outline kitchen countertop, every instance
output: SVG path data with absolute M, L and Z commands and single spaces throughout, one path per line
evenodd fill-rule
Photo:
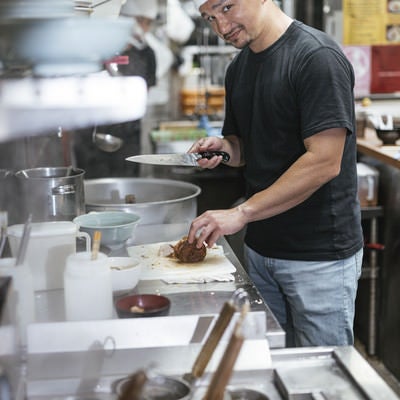
M 100 400 L 116 400 L 115 385 L 129 374 L 142 368 L 153 368 L 162 374 L 180 379 L 189 371 L 201 348 L 201 343 L 206 331 L 203 325 L 218 313 L 222 305 L 239 286 L 248 290 L 251 303 L 250 321 L 245 324 L 246 339 L 235 365 L 235 369 L 229 383 L 229 389 L 248 388 L 273 400 L 287 400 L 298 398 L 332 399 L 337 400 L 345 398 L 395 400 L 396 396 L 353 347 L 330 348 L 324 347 L 290 349 L 280 348 L 285 335 L 266 305 L 262 302 L 258 293 L 224 238 L 220 242 L 226 255 L 236 268 L 235 282 L 215 282 L 203 284 L 167 284 L 160 281 L 141 281 L 134 291 L 140 293 L 151 291 L 164 294 L 172 299 L 171 314 L 167 317 L 116 319 L 101 321 L 65 321 L 60 310 L 63 306 L 61 290 L 37 293 L 38 322 L 30 326 L 25 380 L 26 384 L 26 399 L 33 400 L 55 399 L 66 400 L 90 398 Z M 187 232 L 187 224 L 139 227 L 136 233 L 135 244 L 144 244 L 149 242 L 174 240 Z M 192 390 L 206 389 L 223 353 L 231 329 L 227 330 L 213 356 L 203 378 L 194 386 Z
M 160 280 L 141 280 L 131 293 L 153 293 L 165 295 L 171 300 L 171 307 L 168 317 L 140 318 L 144 327 L 151 320 L 162 319 L 171 323 L 171 329 L 174 329 L 173 325 L 186 316 L 188 321 L 194 316 L 195 318 L 204 317 L 202 322 L 206 324 L 206 317 L 218 315 L 223 305 L 237 288 L 243 288 L 248 292 L 251 305 L 251 313 L 258 324 L 266 324 L 266 336 L 271 348 L 281 348 L 285 346 L 285 333 L 270 310 L 261 298 L 257 290 L 249 278 L 244 268 L 235 255 L 225 238 L 221 238 L 218 244 L 222 245 L 225 255 L 235 267 L 234 281 L 222 282 L 170 284 Z M 50 343 L 43 344 L 42 338 L 44 334 L 54 335 L 58 331 L 65 332 L 69 329 L 72 338 L 76 329 L 88 329 L 86 342 L 82 340 L 82 347 L 91 341 L 92 328 L 87 328 L 88 324 L 84 321 L 73 322 L 65 321 L 64 302 L 63 290 L 46 291 L 36 292 L 36 322 L 28 327 L 29 351 L 36 352 L 42 351 L 45 346 L 49 352 L 53 343 L 54 350 L 61 351 L 63 345 L 70 346 L 76 346 L 76 343 L 63 343 L 62 337 Z M 173 241 L 187 234 L 188 224 L 166 224 L 164 225 L 148 225 L 138 226 L 132 244 L 136 245 L 149 243 Z M 97 332 L 118 331 L 133 319 L 118 319 L 114 311 L 114 319 L 105 321 L 90 321 L 90 326 L 96 326 Z M 126 338 L 123 334 L 120 341 L 124 342 Z M 195 324 L 200 324 L 201 319 Z M 79 350 L 77 346 L 72 348 Z
M 400 167 L 400 142 L 396 145 L 382 145 L 382 141 L 378 138 L 375 131 L 370 128 L 366 128 L 365 131 L 364 137 L 357 137 L 357 150 L 361 153 L 379 160 L 399 169 Z

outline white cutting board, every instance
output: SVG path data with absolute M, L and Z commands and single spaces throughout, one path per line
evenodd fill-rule
M 180 281 L 188 280 L 188 282 L 196 280 L 214 280 L 213 277 L 218 277 L 235 272 L 236 268 L 227 258 L 224 254 L 222 246 L 215 246 L 207 250 L 207 254 L 204 260 L 199 263 L 184 263 L 169 257 L 158 256 L 160 247 L 166 244 L 175 245 L 176 242 L 159 242 L 161 243 L 145 244 L 126 248 L 130 256 L 138 257 L 142 268 L 140 280 L 152 280 L 157 279 L 173 281 L 175 278 Z

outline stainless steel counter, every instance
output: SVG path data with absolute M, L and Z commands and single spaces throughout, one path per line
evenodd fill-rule
M 226 256 L 236 268 L 234 275 L 235 280 L 230 282 L 216 282 L 189 284 L 168 284 L 160 280 L 140 281 L 132 293 L 155 293 L 168 296 L 171 302 L 170 312 L 167 317 L 144 318 L 123 320 L 118 318 L 115 312 L 113 320 L 73 322 L 65 321 L 63 290 L 36 292 L 36 322 L 28 327 L 28 352 L 35 353 L 57 351 L 80 351 L 88 348 L 94 340 L 104 341 L 107 336 L 112 335 L 118 348 L 127 348 L 139 346 L 151 346 L 161 341 L 168 345 L 186 344 L 194 340 L 201 342 L 223 305 L 237 288 L 243 288 L 248 292 L 251 306 L 250 321 L 254 325 L 253 338 L 267 338 L 271 348 L 281 348 L 285 346 L 285 334 L 276 319 L 262 299 L 226 240 L 222 238 L 219 242 L 223 247 Z M 138 226 L 135 235 L 130 244 L 142 244 L 177 240 L 188 232 L 188 224 L 169 224 L 167 225 L 148 225 Z M 145 334 L 146 330 L 162 324 L 164 328 L 156 328 L 156 332 L 162 333 L 162 338 Z M 142 338 L 139 345 L 134 333 Z M 125 335 L 128 325 L 131 335 Z M 43 342 L 43 337 L 50 338 Z
M 245 327 L 246 337 L 227 389 L 234 390 L 243 388 L 257 391 L 270 400 L 322 400 L 363 399 L 394 400 L 398 398 L 353 347 L 333 348 L 324 347 L 289 349 L 282 348 L 284 341 L 284 333 L 250 281 L 243 267 L 232 252 L 226 240 L 220 241 L 227 256 L 236 267 L 235 281 L 200 284 L 167 284 L 161 281 L 143 281 L 133 290 L 138 293 L 159 293 L 167 295 L 171 300 L 171 313 L 165 317 L 118 319 L 70 322 L 65 321 L 63 309 L 63 291 L 37 292 L 36 303 L 38 314 L 37 322 L 29 326 L 24 380 L 26 388 L 25 400 L 81 400 L 85 399 L 102 400 L 117 400 L 115 384 L 128 375 L 140 369 L 154 366 L 154 370 L 164 376 L 181 379 L 191 368 L 202 347 L 202 343 L 223 303 L 228 299 L 236 288 L 243 287 L 250 294 L 251 308 Z M 142 227 L 136 232 L 135 244 L 174 240 L 187 233 L 187 226 Z M 204 375 L 195 385 L 193 399 L 201 398 L 197 394 L 207 388 L 213 373 L 219 364 L 232 330 L 228 329 L 213 355 Z
M 248 361 L 253 360 L 252 365 L 247 368 L 235 368 L 228 386 L 229 390 L 245 389 L 254 391 L 270 400 L 394 400 L 399 399 L 393 392 L 357 352 L 353 347 L 331 348 L 327 347 L 288 349 L 276 349 L 271 351 L 271 363 L 263 366 L 257 363 L 258 356 L 264 348 L 259 344 L 255 349 L 243 348 L 240 355 Z M 181 379 L 190 369 L 198 350 L 197 345 L 188 347 L 153 348 L 142 350 L 130 350 L 107 352 L 100 350 L 89 352 L 45 355 L 39 354 L 30 357 L 28 365 L 29 374 L 27 399 L 32 400 L 81 400 L 85 399 L 100 400 L 116 400 L 115 385 L 132 372 L 144 367 L 151 361 L 156 364 L 155 372 L 176 379 Z M 208 385 L 213 372 L 208 370 L 204 377 L 192 387 L 194 399 L 202 399 L 196 394 L 204 391 Z M 243 399 L 263 399 L 254 397 L 239 397 Z

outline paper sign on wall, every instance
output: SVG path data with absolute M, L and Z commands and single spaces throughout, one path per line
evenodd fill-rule
M 400 0 L 343 0 L 343 14 L 344 22 L 343 43 L 346 45 L 371 45 L 394 44 L 400 44 Z

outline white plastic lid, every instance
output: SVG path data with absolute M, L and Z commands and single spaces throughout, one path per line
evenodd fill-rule
M 357 175 L 360 176 L 369 176 L 374 175 L 372 176 L 377 176 L 379 175 L 379 171 L 375 168 L 364 163 L 357 163 Z
M 76 224 L 70 221 L 50 221 L 52 222 L 47 222 L 31 223 L 31 231 L 30 235 L 33 237 L 41 237 L 59 235 L 72 234 L 76 233 L 78 228 Z M 22 237 L 23 232 L 24 228 L 24 224 L 18 224 L 8 227 L 7 230 L 8 234 L 17 237 Z

